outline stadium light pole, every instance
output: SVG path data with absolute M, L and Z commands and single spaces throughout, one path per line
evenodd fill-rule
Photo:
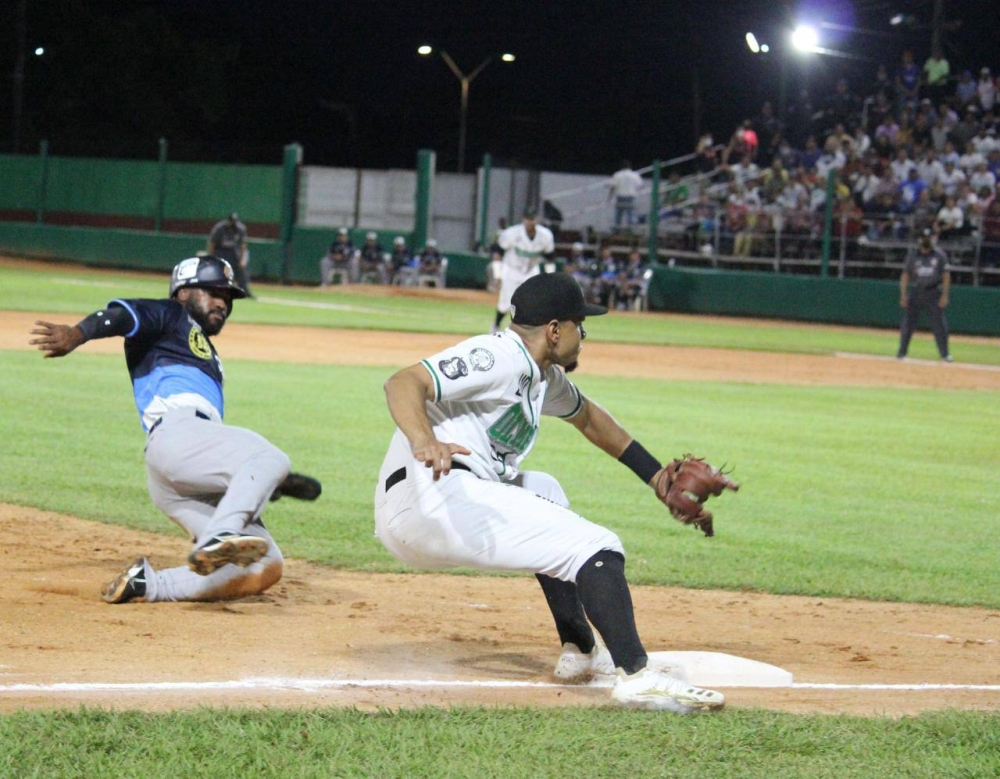
M 469 88 L 472 82 L 494 59 L 492 55 L 486 58 L 468 74 L 464 73 L 446 51 L 440 50 L 439 54 L 459 81 L 461 92 L 461 106 L 457 169 L 459 173 L 464 173 L 464 166 L 466 143 Z M 418 48 L 418 53 L 422 56 L 430 56 L 434 50 L 430 45 L 423 45 Z M 508 63 L 515 61 L 515 56 L 509 53 L 505 53 L 500 56 L 501 61 Z

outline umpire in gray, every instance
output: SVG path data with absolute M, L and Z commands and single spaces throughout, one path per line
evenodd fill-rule
M 903 310 L 900 341 L 897 359 L 904 360 L 921 310 L 926 310 L 941 359 L 947 362 L 953 362 L 948 347 L 948 332 L 945 310 L 949 302 L 950 280 L 946 254 L 935 246 L 933 232 L 926 228 L 919 239 L 916 251 L 911 253 L 906 262 L 900 280 L 900 304 Z

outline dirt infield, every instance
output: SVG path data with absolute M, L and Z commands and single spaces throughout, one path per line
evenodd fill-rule
M 157 566 L 182 564 L 188 546 L 181 536 L 147 534 L 26 508 L 0 505 L 0 558 L 6 577 L 0 592 L 0 711 L 97 705 L 159 710 L 198 705 L 300 706 L 351 705 L 367 708 L 468 703 L 553 706 L 605 704 L 607 689 L 553 685 L 550 673 L 558 652 L 548 612 L 534 579 L 347 573 L 290 559 L 283 580 L 264 596 L 225 604 L 103 605 L 98 596 L 100 585 L 138 553 L 147 553 Z M 1000 710 L 1000 611 L 646 587 L 634 591 L 640 630 L 649 649 L 724 652 L 778 665 L 792 672 L 798 685 L 840 684 L 772 689 L 732 688 L 726 690 L 731 707 L 759 707 L 798 712 L 842 712 L 897 715 L 947 707 Z M 976 367 L 862 358 L 776 355 L 734 351 L 588 345 L 584 353 L 589 373 L 781 383 L 999 389 L 1000 372 Z M 354 364 L 404 365 L 453 341 L 453 337 L 303 329 L 292 338 L 283 327 L 279 346 L 272 328 L 233 324 L 218 339 L 224 357 Z M 0 349 L 27 348 L 27 330 L 36 318 L 71 322 L 72 316 L 1 312 Z M 90 343 L 88 350 L 120 353 L 120 343 Z

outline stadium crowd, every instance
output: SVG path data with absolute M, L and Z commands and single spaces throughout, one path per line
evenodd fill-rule
M 1000 263 L 1000 156 L 998 82 L 988 66 L 954 75 L 940 51 L 919 66 L 907 50 L 894 68 L 879 64 L 870 82 L 855 89 L 841 76 L 830 93 L 815 97 L 803 89 L 780 116 L 771 102 L 764 102 L 756 116 L 742 121 L 723 146 L 708 133 L 699 140 L 688 176 L 673 168 L 661 189 L 660 227 L 669 248 L 740 258 L 801 257 L 817 252 L 824 225 L 829 173 L 833 172 L 833 240 L 843 245 L 846 256 L 878 255 L 887 247 L 906 248 L 926 229 L 932 229 L 936 242 L 956 259 L 977 260 L 980 267 L 996 269 Z M 632 272 L 622 250 L 612 259 L 601 246 L 629 244 L 613 233 L 597 244 L 600 258 L 570 257 L 569 266 L 594 300 L 629 299 Z
M 980 237 L 982 266 L 995 267 L 1000 254 L 1000 202 L 997 197 L 1000 174 L 1000 145 L 996 79 L 988 66 L 980 67 L 977 80 L 968 69 L 953 78 L 940 51 L 919 67 L 908 50 L 893 71 L 880 64 L 871 82 L 855 92 L 844 77 L 838 79 L 833 92 L 815 99 L 804 90 L 780 117 L 766 101 L 756 117 L 742 122 L 723 148 L 704 135 L 696 151 L 697 175 L 681 182 L 676 176 L 665 187 L 662 219 L 683 225 L 684 248 L 745 256 L 769 252 L 776 231 L 787 237 L 818 235 L 826 207 L 828 175 L 834 173 L 834 232 L 838 238 L 855 239 L 854 246 L 908 241 L 929 227 L 941 242 Z M 722 235 L 723 246 L 712 246 L 713 236 Z

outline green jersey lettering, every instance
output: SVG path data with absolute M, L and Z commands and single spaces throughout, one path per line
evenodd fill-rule
M 521 454 L 527 449 L 538 430 L 527 417 L 521 405 L 517 404 L 510 407 L 488 430 L 489 438 L 498 452 L 511 451 Z

